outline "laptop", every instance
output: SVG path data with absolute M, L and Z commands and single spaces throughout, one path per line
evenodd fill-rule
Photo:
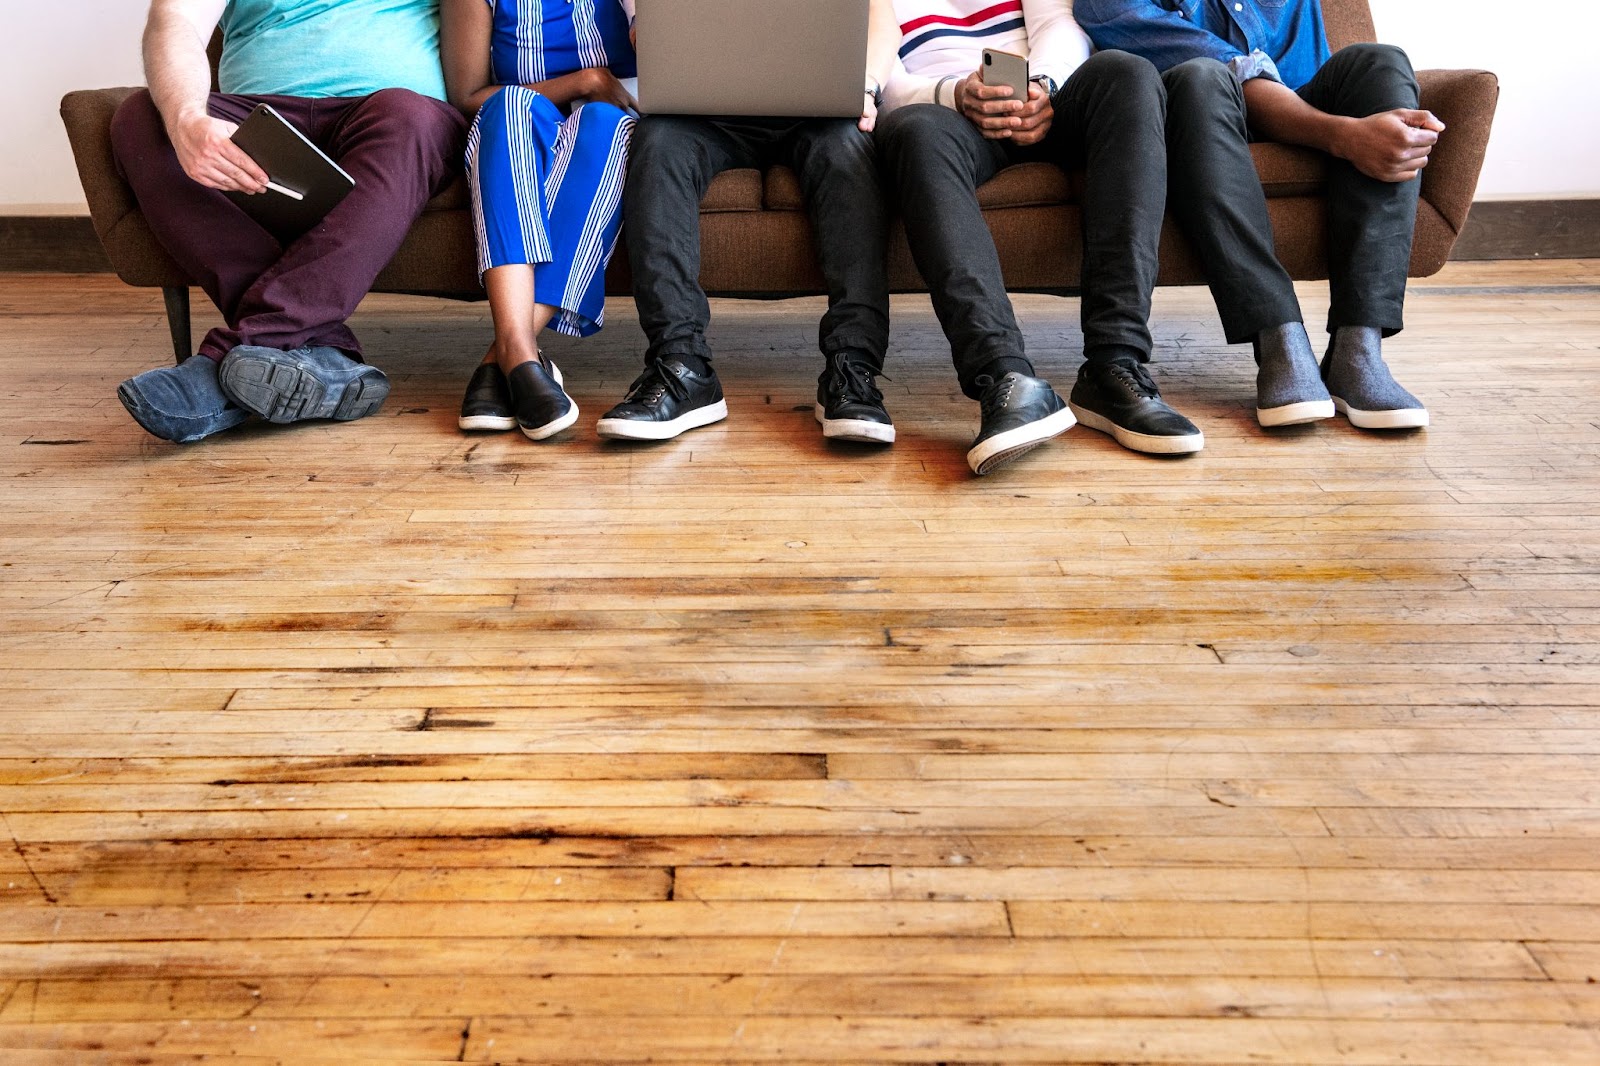
M 639 80 L 638 102 L 643 113 L 722 116 L 851 117 L 861 114 L 865 80 L 869 0 L 635 0 Z

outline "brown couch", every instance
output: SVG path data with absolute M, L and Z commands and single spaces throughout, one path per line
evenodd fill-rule
M 713 295 L 776 297 L 823 292 L 799 185 L 793 173 L 782 167 L 767 172 L 736 170 L 717 178 L 702 205 L 703 285 Z M 163 288 L 177 358 L 191 354 L 188 279 L 156 241 L 112 159 L 108 125 L 117 106 L 133 88 L 69 92 L 60 105 L 96 230 L 115 272 L 130 285 Z M 1480 171 L 1498 93 L 1498 79 L 1488 71 L 1419 71 L 1423 107 L 1435 112 L 1448 127 L 1424 174 L 1410 274 L 1424 277 L 1441 269 L 1466 220 Z M 1037 162 L 1008 168 L 978 191 L 999 249 L 1008 287 L 1017 291 L 1072 293 L 1079 282 L 1081 238 L 1077 201 L 1082 176 Z M 373 290 L 473 299 L 483 297 L 475 275 L 473 240 L 466 187 L 460 180 L 429 204 Z M 1252 148 L 1269 200 L 1279 256 L 1292 276 L 1311 281 L 1326 277 L 1325 157 L 1315 151 L 1262 143 Z M 1367 0 L 1322 0 L 1332 47 L 1376 39 Z M 1199 284 L 1206 280 L 1188 245 L 1169 221 L 1162 243 L 1160 282 L 1168 285 Z M 898 292 L 924 289 L 901 234 L 895 233 L 890 252 L 891 283 Z M 630 291 L 626 254 L 618 254 L 608 275 L 608 289 L 620 295 Z

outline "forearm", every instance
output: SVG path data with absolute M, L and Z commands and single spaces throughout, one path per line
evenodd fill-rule
M 1263 77 L 1250 80 L 1243 87 L 1251 130 L 1262 139 L 1310 147 L 1340 156 L 1339 143 L 1351 119 L 1322 112 L 1303 100 L 1297 93 L 1278 82 Z
M 1072 4 L 1067 0 L 1024 0 L 1023 7 L 1027 26 L 1029 74 L 1049 76 L 1057 86 L 1064 85 L 1073 72 L 1089 58 L 1092 49 L 1089 37 L 1074 18 Z
M 901 33 L 891 0 L 872 0 L 870 8 L 866 71 L 868 77 L 881 87 L 887 85 L 895 67 L 898 50 L 901 42 Z
M 206 47 L 216 20 L 202 26 L 207 6 L 158 1 L 151 8 L 143 39 L 143 57 L 147 81 L 152 98 L 170 131 L 186 120 L 205 116 L 212 79 Z M 220 17 L 220 5 L 215 14 Z

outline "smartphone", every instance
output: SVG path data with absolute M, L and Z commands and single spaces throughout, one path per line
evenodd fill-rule
M 1012 89 L 1012 98 L 1025 104 L 1028 100 L 1029 72 L 1026 58 L 1010 53 L 984 47 L 982 58 L 982 81 L 987 86 L 1003 86 Z

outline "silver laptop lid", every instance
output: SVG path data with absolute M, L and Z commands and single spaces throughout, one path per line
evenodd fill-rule
M 643 113 L 807 117 L 847 117 L 861 114 L 865 76 L 869 0 L 635 0 L 638 37 L 639 103 Z

